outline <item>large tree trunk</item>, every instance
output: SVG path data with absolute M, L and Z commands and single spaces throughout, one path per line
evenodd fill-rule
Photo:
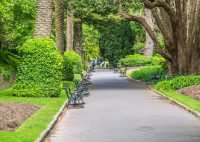
M 143 0 L 145 7 L 151 10 L 157 26 L 162 34 L 164 38 L 165 45 L 165 49 L 160 49 L 158 39 L 156 38 L 156 34 L 148 24 L 143 17 L 135 16 L 123 13 L 121 15 L 125 18 L 132 21 L 136 21 L 142 24 L 154 42 L 156 50 L 164 57 L 168 60 L 170 72 L 173 74 L 195 74 L 200 73 L 200 62 L 199 57 L 200 59 L 200 23 L 199 25 L 200 17 L 200 0 L 153 0 L 155 1 L 149 0 Z
M 51 33 L 52 26 L 52 22 L 53 6 L 53 1 L 51 0 L 37 0 L 37 13 L 35 29 L 34 36 L 36 37 L 43 38 L 50 37 Z
M 73 46 L 74 36 L 74 28 L 73 17 L 73 13 L 70 11 L 68 11 L 67 16 L 67 26 L 65 27 L 67 27 L 66 31 L 67 35 L 66 34 L 67 40 L 66 38 L 67 43 L 66 48 L 67 46 L 66 50 L 73 50 Z
M 74 31 L 75 29 L 74 34 L 74 41 L 75 51 L 81 55 L 83 58 L 83 41 L 82 37 L 83 33 L 82 24 L 81 18 L 80 20 L 78 20 L 75 22 Z
M 153 41 L 149 35 L 147 31 L 146 34 L 146 39 L 144 53 L 145 56 L 150 57 L 153 55 L 154 46 L 154 42 Z M 152 15 L 150 10 L 149 9 L 145 9 L 145 17 L 148 24 L 150 25 L 153 30 L 154 26 Z
M 64 1 L 62 0 L 54 0 L 55 10 L 55 24 L 56 36 L 56 40 L 57 48 L 61 51 L 59 52 L 64 53 L 64 45 L 65 47 L 64 42 Z

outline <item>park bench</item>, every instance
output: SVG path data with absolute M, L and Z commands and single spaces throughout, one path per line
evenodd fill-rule
M 77 85 L 77 89 L 69 96 L 70 100 L 69 98 L 69 106 L 75 107 L 78 106 L 84 105 L 85 103 L 83 99 L 84 97 L 89 96 L 89 90 L 88 92 L 89 86 L 90 84 L 91 86 L 91 83 L 88 79 L 90 78 L 90 74 L 87 74 L 83 80 Z
M 126 77 L 127 67 L 122 67 L 124 68 L 120 68 L 120 71 L 121 77 Z

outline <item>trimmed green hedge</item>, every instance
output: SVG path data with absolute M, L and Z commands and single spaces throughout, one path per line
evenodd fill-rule
M 163 57 L 158 54 L 154 55 L 151 59 L 151 65 L 162 65 L 166 63 L 166 61 Z
M 152 57 L 147 57 L 143 55 L 139 54 L 135 54 L 133 55 L 129 55 L 126 57 L 120 60 L 119 63 L 120 66 L 124 66 L 131 67 L 138 66 L 153 65 L 159 65 L 163 63 L 165 63 L 165 59 L 159 55 L 155 55 Z
M 120 60 L 119 63 L 121 66 L 126 66 L 130 67 L 135 66 L 147 65 L 151 63 L 151 59 L 140 54 L 135 54 L 133 55 L 128 55 L 127 57 Z
M 17 96 L 36 97 L 56 97 L 60 95 L 62 88 L 62 84 L 61 86 L 62 81 L 63 59 L 59 52 L 56 48 L 54 41 L 50 39 L 28 39 L 24 44 L 19 50 L 23 57 L 23 61 L 22 62 L 19 66 L 18 68 L 16 84 L 14 86 L 14 92 L 13 94 Z
M 146 82 L 149 82 L 159 80 L 165 77 L 166 73 L 165 69 L 162 69 L 164 68 L 160 65 L 156 65 L 158 66 L 147 66 L 131 73 L 130 76 L 134 79 L 138 80 L 142 80 Z
M 199 85 L 200 83 L 200 76 L 198 75 L 191 75 L 189 76 L 179 76 L 172 79 L 166 80 L 160 82 L 155 85 L 155 88 L 159 90 L 175 90 L 180 89 L 186 87 L 192 86 L 195 85 Z
M 68 51 L 64 53 L 64 80 L 72 81 L 74 80 L 74 76 L 75 74 L 79 74 L 82 75 L 83 69 L 82 61 L 81 56 L 77 53 L 73 51 Z

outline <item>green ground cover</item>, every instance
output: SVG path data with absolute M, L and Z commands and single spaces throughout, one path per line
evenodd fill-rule
M 176 90 L 158 90 L 158 91 L 163 93 L 163 95 L 172 99 L 184 105 L 192 110 L 194 110 L 198 112 L 200 112 L 200 101 L 197 100 L 189 96 L 187 96 L 177 92 Z
M 66 96 L 62 96 L 55 98 L 45 97 L 47 98 L 25 97 L 17 97 L 11 96 L 12 90 L 13 89 L 9 89 L 1 91 L 0 92 L 0 102 L 10 102 L 28 104 L 33 104 L 42 107 L 29 118 L 18 128 L 14 131 L 0 131 L 0 142 L 34 142 L 40 135 L 48 126 L 48 125 L 53 119 L 61 107 L 67 99 L 67 97 Z

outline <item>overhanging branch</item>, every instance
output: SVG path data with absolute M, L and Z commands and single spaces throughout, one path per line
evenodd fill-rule
M 156 52 L 157 52 L 167 59 L 167 60 L 171 61 L 172 58 L 171 57 L 166 50 L 162 49 L 159 47 L 159 43 L 157 39 L 156 35 L 152 29 L 146 21 L 144 17 L 140 16 L 136 16 L 128 14 L 129 13 L 120 12 L 119 14 L 122 18 L 127 20 L 130 21 L 135 21 L 142 25 L 151 38 L 154 42 Z

